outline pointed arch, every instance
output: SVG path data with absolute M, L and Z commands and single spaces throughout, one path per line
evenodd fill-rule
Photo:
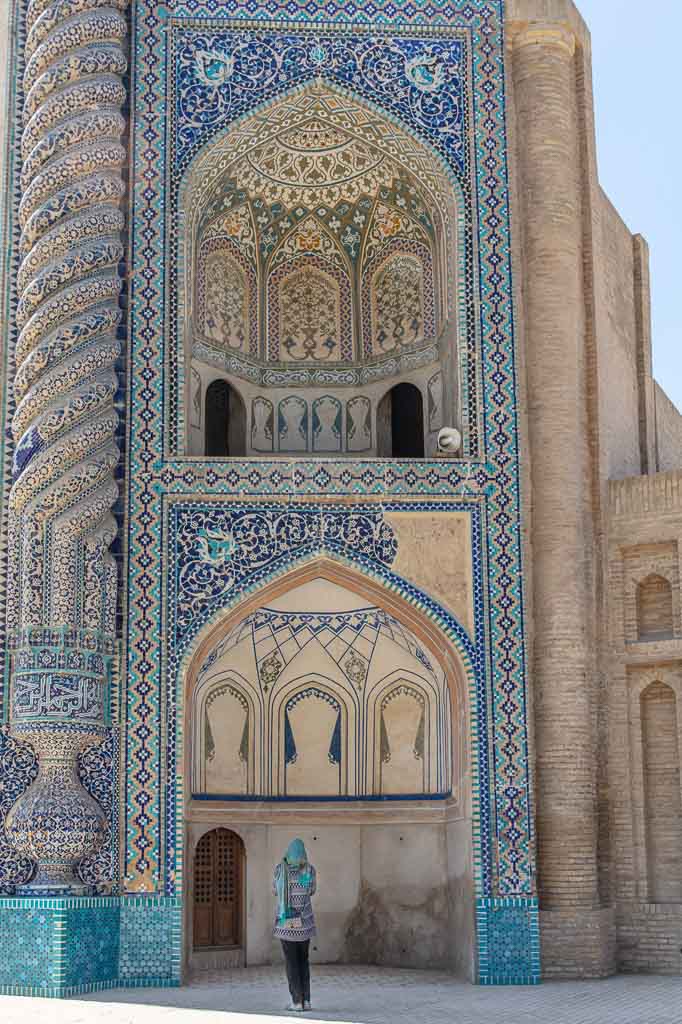
M 248 795 L 258 791 L 261 783 L 260 751 L 256 750 L 255 740 L 262 718 L 261 697 L 246 676 L 233 670 L 212 672 L 209 666 L 199 674 L 193 697 L 192 717 L 196 730 L 191 769 L 191 787 L 193 792 L 210 791 L 243 795 Z M 236 731 L 234 742 L 222 748 L 215 743 L 216 730 L 226 727 Z
M 427 138 L 359 91 L 323 79 L 281 92 L 259 108 L 240 115 L 206 140 L 186 168 L 176 195 L 178 308 L 175 350 L 178 386 L 184 401 L 177 407 L 179 435 L 185 437 L 185 409 L 189 403 L 186 363 L 195 347 L 195 358 L 268 387 L 275 379 L 284 387 L 294 374 L 315 374 L 317 362 L 307 357 L 302 367 L 278 368 L 276 375 L 268 365 L 267 335 L 273 336 L 274 329 L 264 296 L 272 276 L 262 264 L 267 250 L 259 246 L 260 305 L 257 312 L 260 338 L 253 367 L 249 352 L 246 366 L 241 353 L 215 350 L 199 338 L 192 342 L 192 268 L 196 266 L 196 237 L 202 209 L 227 179 L 234 185 L 234 173 L 243 165 L 256 183 L 259 164 L 253 155 L 277 134 L 304 124 L 316 103 L 331 126 L 344 130 L 370 153 L 375 153 L 393 169 L 380 187 L 390 192 L 396 179 L 405 180 L 414 196 L 419 193 L 433 221 L 433 237 L 427 247 L 431 254 L 423 273 L 417 271 L 426 261 L 406 256 L 404 269 L 416 294 L 425 289 L 424 316 L 398 324 L 398 336 L 408 338 L 403 357 L 398 346 L 381 347 L 371 359 L 373 380 L 402 374 L 418 348 L 424 365 L 443 359 L 453 372 L 444 400 L 449 417 L 459 421 L 476 407 L 467 397 L 471 380 L 480 378 L 478 365 L 474 377 L 466 377 L 460 346 L 465 345 L 475 360 L 470 334 L 479 328 L 466 322 L 462 305 L 456 301 L 464 277 L 476 273 L 464 212 L 469 199 L 459 168 L 452 168 Z M 363 332 L 362 289 L 356 268 L 348 277 L 351 293 L 345 294 L 344 280 L 329 281 L 327 266 L 301 267 L 318 299 L 329 311 L 330 324 L 339 307 L 344 326 L 321 338 L 308 339 L 308 350 L 319 355 L 318 365 L 360 363 L 368 359 L 360 338 Z M 363 230 L 358 231 L 356 241 L 346 238 L 344 259 L 348 262 L 351 246 L 363 245 Z M 281 252 L 280 225 L 274 221 L 266 229 L 273 234 L 272 243 Z M 344 353 L 334 352 L 334 332 L 348 339 Z M 334 215 L 333 189 L 327 204 L 327 217 Z M 265 200 L 258 199 L 261 218 L 269 207 Z M 428 239 L 422 232 L 421 241 L 416 237 L 404 241 L 420 245 Z M 362 177 L 351 169 L 343 183 Z M 465 447 L 468 451 L 469 426 L 464 422 Z M 338 268 L 331 275 L 343 278 L 349 273 Z M 361 258 L 356 246 L 351 263 Z M 307 207 L 309 218 L 320 211 Z M 339 365 L 339 381 L 346 383 Z M 366 190 L 358 191 L 358 203 Z M 355 233 L 354 222 L 346 226 Z M 416 220 L 412 227 L 420 235 Z
M 413 592 L 402 594 L 399 584 L 387 589 L 385 583 L 327 556 L 307 557 L 297 566 L 274 576 L 231 606 L 218 612 L 196 637 L 185 654 L 178 673 L 178 707 L 182 708 L 187 719 L 178 732 L 178 743 L 186 736 L 185 764 L 196 762 L 195 740 L 197 731 L 191 719 L 196 703 L 193 693 L 201 667 L 214 657 L 211 652 L 224 648 L 224 638 L 240 636 L 241 623 L 312 581 L 326 581 L 357 595 L 370 607 L 379 608 L 412 635 L 423 649 L 420 659 L 438 666 L 446 688 L 439 702 L 439 714 L 430 716 L 430 728 L 443 742 L 443 750 L 453 759 L 448 771 L 441 765 L 429 776 L 440 784 L 446 781 L 454 799 L 464 808 L 469 805 L 471 787 L 478 789 L 478 760 L 476 716 L 477 700 L 472 651 L 462 639 L 464 635 L 447 611 L 437 609 L 425 597 L 423 608 Z M 355 723 L 372 695 L 359 699 L 346 680 L 342 687 L 326 680 L 316 683 L 343 705 L 341 730 L 346 746 L 354 734 Z M 370 782 L 368 770 L 356 745 L 355 763 L 343 766 L 348 775 L 344 791 L 350 795 Z M 262 745 L 269 745 L 284 728 L 283 720 L 276 723 L 271 714 L 263 716 Z M 298 673 L 283 685 L 287 699 L 306 685 L 313 685 L 308 671 L 303 677 Z M 266 788 L 273 794 L 282 787 L 274 776 Z M 256 753 L 256 762 L 265 771 L 263 750 Z M 281 665 L 269 685 L 275 685 Z M 284 709 L 283 697 L 278 694 L 277 701 Z M 418 659 L 413 670 L 420 669 Z M 444 723 L 443 714 L 450 714 Z
M 407 588 L 403 591 L 398 583 L 391 586 L 358 567 L 350 566 L 326 554 L 311 557 L 308 553 L 298 564 L 276 573 L 215 614 L 195 637 L 182 658 L 178 676 L 179 690 L 178 699 L 184 704 L 198 669 L 213 647 L 241 621 L 261 607 L 270 605 L 284 594 L 316 579 L 322 579 L 339 584 L 365 598 L 368 602 L 386 610 L 420 639 L 443 668 L 454 703 L 470 712 L 475 676 L 472 648 L 463 641 L 466 632 L 450 613 L 423 596 L 421 600 L 414 593 L 414 588 Z

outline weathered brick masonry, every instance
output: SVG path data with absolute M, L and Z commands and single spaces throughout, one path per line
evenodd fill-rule
M 597 172 L 590 34 L 570 0 L 512 0 L 508 5 L 508 66 L 517 242 L 517 284 L 521 307 L 526 391 L 523 402 L 530 455 L 529 604 L 533 609 L 531 635 L 541 939 L 544 977 L 600 977 L 618 970 L 681 971 L 682 817 L 680 798 L 680 700 L 682 696 L 682 638 L 679 590 L 680 474 L 641 476 L 682 466 L 682 418 L 653 379 L 648 247 L 642 236 L 632 235 L 600 188 Z

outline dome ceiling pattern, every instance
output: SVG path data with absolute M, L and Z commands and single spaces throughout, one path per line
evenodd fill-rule
M 334 661 L 357 689 L 361 689 L 370 670 L 380 639 L 387 642 L 398 662 L 411 664 L 414 670 L 427 674 L 435 680 L 438 674 L 423 647 L 412 633 L 389 613 L 377 607 L 369 607 L 350 612 L 313 613 L 309 612 L 286 612 L 263 608 L 244 619 L 214 648 L 201 667 L 200 677 L 207 673 L 218 661 L 237 648 L 252 650 L 255 670 L 261 686 L 266 692 L 279 675 L 295 658 L 319 645 Z
M 278 364 L 297 362 L 355 364 L 434 346 L 448 304 L 442 295 L 449 274 L 444 244 L 450 233 L 448 204 L 435 202 L 435 193 L 444 193 L 443 173 L 430 155 L 410 139 L 407 153 L 395 154 L 394 126 L 383 120 L 384 138 L 379 139 L 377 116 L 318 87 L 283 120 L 270 119 L 270 132 L 230 162 L 221 159 L 221 149 L 203 162 L 203 181 L 189 199 L 188 220 L 194 224 L 195 254 L 188 263 L 195 266 L 194 333 L 202 347 Z M 409 171 L 406 165 L 417 147 L 421 157 Z M 231 150 L 240 148 L 240 139 L 228 137 Z
M 262 607 L 248 615 L 217 642 L 201 666 L 193 693 L 191 717 L 193 793 L 221 798 L 314 797 L 322 799 L 446 795 L 451 791 L 452 711 L 447 678 L 441 665 L 427 653 L 418 638 L 389 612 L 373 605 L 347 610 L 351 591 L 322 582 L 322 612 L 298 609 L 307 607 L 305 587 L 284 594 L 285 608 Z
M 347 154 L 353 140 L 354 157 L 351 165 L 358 169 L 359 152 L 369 161 L 365 170 L 371 170 L 378 161 L 378 155 L 392 160 L 403 175 L 409 172 L 431 197 L 430 203 L 440 210 L 445 210 L 452 201 L 452 184 L 444 164 L 412 136 L 377 111 L 326 86 L 316 85 L 281 100 L 261 111 L 257 111 L 245 121 L 231 125 L 229 133 L 200 154 L 191 168 L 181 203 L 192 219 L 208 205 L 212 193 L 221 188 L 220 182 L 241 159 L 253 156 L 256 166 L 275 138 L 282 152 L 304 154 L 327 149 L 327 162 L 331 162 L 331 154 Z M 286 177 L 283 181 L 301 183 L 299 178 Z

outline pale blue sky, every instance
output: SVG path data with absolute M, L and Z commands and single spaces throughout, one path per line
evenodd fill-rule
M 651 250 L 654 374 L 672 399 L 682 410 L 682 320 L 677 302 L 682 303 L 682 248 L 682 60 L 679 45 L 682 34 L 682 0 L 575 0 L 592 33 L 598 157 L 601 184 L 631 230 L 646 237 Z

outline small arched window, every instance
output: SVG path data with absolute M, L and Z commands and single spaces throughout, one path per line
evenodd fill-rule
M 379 404 L 377 411 L 377 445 L 379 457 L 408 458 L 424 458 L 424 423 L 423 400 L 420 389 L 411 383 L 399 383 L 386 393 Z
M 219 458 L 231 456 L 244 456 L 246 449 L 246 417 L 244 404 L 235 389 L 225 380 L 219 379 L 213 381 L 207 388 L 205 400 L 205 456 Z
M 668 580 L 658 575 L 650 575 L 637 586 L 637 614 L 638 638 L 642 641 L 649 641 L 670 638 L 673 634 L 673 617 L 672 586 Z

